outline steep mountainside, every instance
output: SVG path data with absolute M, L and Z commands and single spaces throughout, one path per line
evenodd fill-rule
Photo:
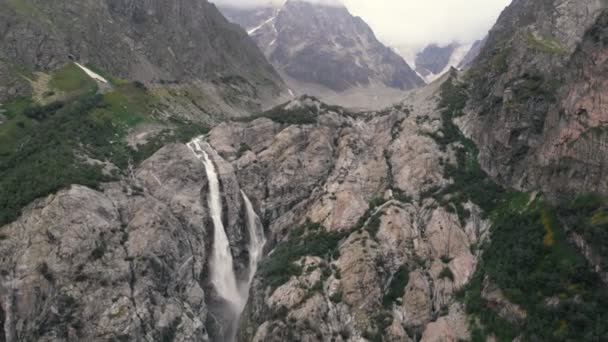
M 470 49 L 461 61 L 458 66 L 458 68 L 462 69 L 466 69 L 470 67 L 479 54 L 481 50 L 485 45 L 487 40 L 487 36 L 482 39 L 474 42 Z
M 591 191 L 608 192 L 607 174 L 606 125 L 608 114 L 606 103 L 608 69 L 606 44 L 608 40 L 608 4 L 601 0 L 567 1 L 538 1 L 516 0 L 500 17 L 470 75 L 472 84 L 470 114 L 463 126 L 481 148 L 480 161 L 485 169 L 506 183 L 525 190 L 539 189 L 554 195 L 569 195 L 579 192 Z
M 401 57 L 378 41 L 371 29 L 361 18 L 353 17 L 343 5 L 323 5 L 297 0 L 289 0 L 283 6 L 272 11 L 267 9 L 246 11 L 247 15 L 230 8 L 224 11 L 228 17 L 245 27 L 264 52 L 272 64 L 284 75 L 287 82 L 297 92 L 305 92 L 325 99 L 330 94 L 345 94 L 347 98 L 352 89 L 361 89 L 361 95 L 366 89 L 377 90 L 377 96 L 382 96 L 384 90 L 388 91 L 393 90 L 393 96 L 400 91 L 420 86 L 423 82 Z M 252 16 L 259 19 L 257 24 L 253 24 Z M 355 95 L 350 95 L 350 99 L 355 99 Z M 345 105 L 350 101 L 344 100 Z
M 202 99 L 198 101 L 202 111 L 236 112 L 241 114 L 244 110 L 259 109 L 267 102 L 278 96 L 284 89 L 282 81 L 254 44 L 239 27 L 228 22 L 213 5 L 205 1 L 137 1 L 93 0 L 52 2 L 39 0 L 1 0 L 0 5 L 0 76 L 0 102 L 11 96 L 31 93 L 30 74 L 37 71 L 48 72 L 56 69 L 71 60 L 93 67 L 115 77 L 171 89 L 175 92 L 185 89 L 195 90 Z M 231 104 L 229 98 L 239 99 Z
M 354 111 L 325 103 L 313 96 L 300 96 L 266 111 L 206 126 L 189 119 L 183 113 L 199 115 L 196 89 L 237 88 L 255 72 L 223 77 L 215 83 L 190 77 L 189 66 L 166 65 L 152 73 L 176 72 L 177 85 L 150 79 L 142 83 L 123 64 L 98 67 L 82 51 L 69 63 L 62 54 L 73 44 L 88 46 L 97 42 L 69 39 L 58 43 L 57 55 L 47 52 L 46 40 L 23 30 L 24 41 L 41 38 L 41 64 L 34 70 L 16 64 L 16 59 L 3 59 L 0 70 L 15 82 L 6 88 L 13 96 L 0 109 L 0 342 L 121 341 L 305 342 L 608 341 L 608 198 L 585 192 L 605 189 L 606 54 L 608 14 L 606 1 L 516 0 L 502 15 L 470 71 L 451 70 L 432 83 L 406 93 L 400 102 L 382 110 Z M 128 20 L 134 23 L 180 21 L 197 13 L 184 13 L 186 1 L 85 1 L 80 4 L 109 20 L 108 29 Z M 76 8 L 76 2 L 11 1 L 1 3 L 17 18 L 0 32 L 49 24 L 49 40 L 63 32 L 45 13 Z M 229 73 L 245 65 L 244 51 L 230 51 L 218 68 Z M 220 29 L 210 40 L 219 44 L 233 33 L 220 30 L 227 23 L 203 20 L 208 30 Z M 142 47 L 124 52 L 164 62 L 165 45 L 156 56 Z M 108 34 L 104 44 L 141 44 Z M 36 48 L 26 44 L 19 55 L 36 56 Z M 576 195 L 575 200 L 555 202 L 556 194 Z M 175 42 L 196 42 L 175 32 Z M 203 1 L 193 4 L 192 11 L 209 5 Z M 235 91 L 224 101 L 241 101 Z M 9 43 L 19 48 L 16 35 Z

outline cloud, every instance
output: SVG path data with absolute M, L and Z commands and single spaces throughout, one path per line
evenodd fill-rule
M 512 0 L 340 0 L 354 15 L 362 17 L 372 28 L 381 40 L 393 46 L 405 45 L 412 46 L 419 46 L 432 42 L 444 44 L 454 41 L 467 42 L 483 37 L 492 26 L 500 13 Z M 281 5 L 286 0 L 210 0 L 220 5 L 229 5 L 235 7 L 249 8 L 262 6 Z M 311 2 L 334 3 L 337 0 L 305 0 Z
M 280 6 L 286 2 L 286 0 L 211 0 L 209 1 L 221 6 L 233 7 L 240 8 L 247 8 L 270 7 L 275 7 Z M 322 4 L 332 6 L 340 6 L 344 3 L 340 0 L 297 0 L 300 1 L 304 1 L 317 4 Z

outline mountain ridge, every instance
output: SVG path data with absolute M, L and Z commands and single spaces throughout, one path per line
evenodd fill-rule
M 393 98 L 401 91 L 420 86 L 423 82 L 399 55 L 379 42 L 371 29 L 361 18 L 352 16 L 344 6 L 329 6 L 301 1 L 288 1 L 279 8 L 268 8 L 250 10 L 249 15 L 230 9 L 224 10 L 228 17 L 244 26 L 271 62 L 297 92 L 308 93 L 323 98 L 326 92 L 337 95 L 352 89 L 370 89 L 369 93 L 376 87 L 396 90 Z M 245 17 L 262 15 L 255 25 Z
M 210 103 L 208 110 L 219 110 L 229 115 L 230 109 L 242 114 L 244 110 L 260 109 L 264 106 L 263 102 L 270 102 L 286 90 L 282 80 L 247 36 L 239 27 L 226 21 L 214 5 L 204 1 L 198 1 L 193 4 L 180 0 L 170 3 L 158 0 L 148 2 L 107 0 L 101 1 L 68 1 L 58 4 L 35 0 L 12 1 L 2 0 L 0 14 L 5 27 L 0 38 L 0 72 L 15 74 L 9 87 L 0 83 L 0 95 L 4 101 L 8 95 L 28 95 L 30 84 L 19 75 L 20 70 L 49 72 L 72 60 L 98 68 L 113 76 L 158 87 L 181 85 L 193 85 L 202 94 L 209 94 Z M 215 88 L 225 94 L 215 98 L 205 90 L 208 86 L 199 83 L 209 84 L 230 78 L 238 82 Z M 243 100 L 241 105 L 226 105 L 221 98 L 227 98 L 230 92 L 238 93 Z

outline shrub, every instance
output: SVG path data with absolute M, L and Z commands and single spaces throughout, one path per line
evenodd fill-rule
M 440 278 L 438 279 L 448 279 L 452 281 L 453 282 L 455 278 L 453 273 L 449 267 L 444 267 L 442 271 L 440 273 L 438 277 Z
M 398 299 L 403 297 L 405 293 L 405 289 L 409 282 L 409 269 L 406 265 L 402 265 L 396 272 L 393 277 L 390 283 L 389 288 L 385 295 L 383 299 L 383 305 L 386 307 L 390 306 L 394 302 Z
M 340 241 L 346 237 L 346 233 L 334 232 L 328 232 L 318 224 L 308 223 L 292 231 L 286 241 L 279 244 L 274 250 L 260 265 L 258 272 L 264 281 L 265 285 L 274 289 L 284 284 L 293 276 L 299 276 L 302 272 L 302 267 L 295 262 L 306 256 L 315 256 L 329 259 L 337 256 Z

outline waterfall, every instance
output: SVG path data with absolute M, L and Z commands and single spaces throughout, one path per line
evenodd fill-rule
M 205 151 L 201 148 L 202 138 L 197 138 L 188 144 L 188 146 L 199 160 L 204 164 L 209 185 L 208 205 L 213 223 L 214 227 L 214 239 L 211 258 L 211 282 L 220 296 L 231 303 L 240 314 L 245 304 L 245 299 L 238 287 L 234 269 L 234 265 L 229 242 L 222 220 L 222 207 L 218 176 L 213 163 Z
M 208 205 L 214 228 L 214 238 L 210 262 L 210 280 L 218 295 L 229 303 L 229 317 L 224 317 L 228 322 L 228 328 L 222 332 L 221 341 L 233 341 L 237 330 L 240 316 L 244 309 L 249 297 L 249 290 L 259 262 L 263 255 L 263 249 L 266 242 L 262 224 L 249 199 L 242 190 L 241 194 L 246 210 L 246 224 L 249 236 L 249 261 L 247 278 L 239 282 L 234 270 L 234 264 L 229 241 L 222 219 L 222 203 L 219 180 L 215 165 L 203 148 L 203 143 L 208 151 L 212 148 L 200 137 L 192 140 L 187 146 L 204 165 L 209 185 Z
M 257 268 L 258 264 L 263 255 L 263 251 L 266 241 L 261 223 L 259 218 L 255 212 L 249 199 L 243 191 L 241 192 L 247 211 L 247 224 L 249 235 L 249 273 L 248 282 L 246 288 L 247 294 Z

